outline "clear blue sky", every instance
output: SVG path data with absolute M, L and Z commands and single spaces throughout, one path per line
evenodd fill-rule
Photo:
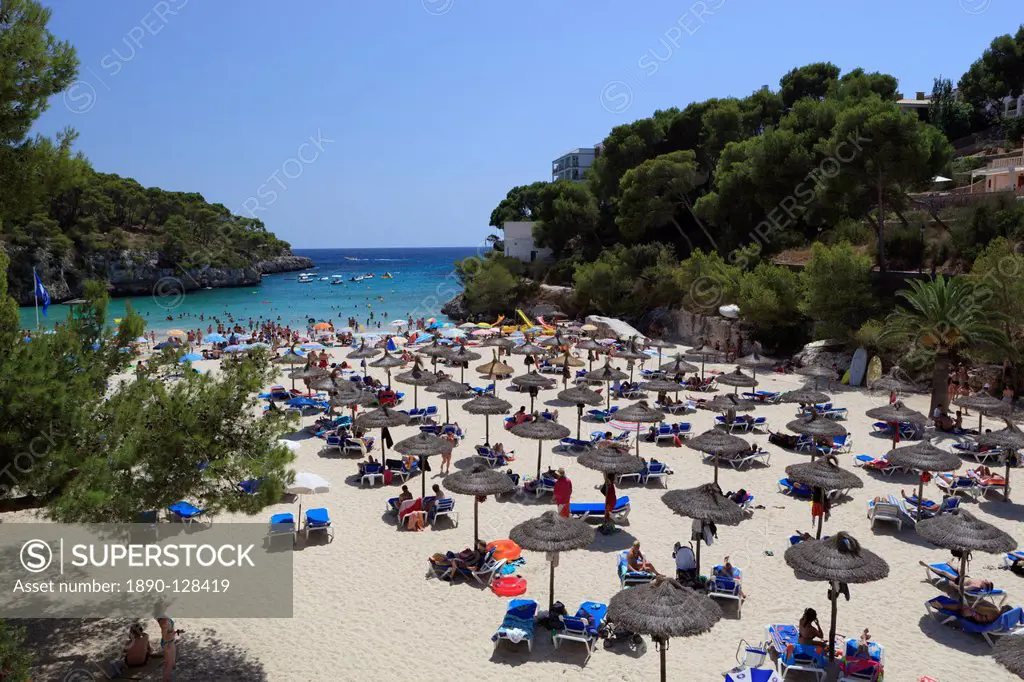
M 487 234 L 489 213 L 511 186 L 549 178 L 550 161 L 568 149 L 600 141 L 614 125 L 713 96 L 743 96 L 766 83 L 776 88 L 780 76 L 794 66 L 828 59 L 846 70 L 859 66 L 895 74 L 904 93 L 930 89 L 934 75 L 957 78 L 996 35 L 1015 31 L 1023 19 L 1019 0 L 868 0 L 852 2 L 733 0 L 624 2 L 620 0 L 354 0 L 295 3 L 183 0 L 53 0 L 52 31 L 77 46 L 83 82 L 52 102 L 36 129 L 48 135 L 69 124 L 81 133 L 78 145 L 98 170 L 136 177 L 143 185 L 197 192 L 240 213 L 247 204 L 270 229 L 296 246 L 471 245 Z M 288 162 L 317 131 L 330 141 L 300 151 L 312 163 Z M 713 15 L 695 15 L 703 4 Z

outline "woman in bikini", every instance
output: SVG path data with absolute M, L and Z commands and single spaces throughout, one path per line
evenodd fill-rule
M 173 619 L 166 617 L 158 617 L 156 620 L 159 627 L 161 635 L 160 646 L 164 656 L 163 667 L 163 675 L 162 679 L 167 682 L 173 679 L 173 673 L 175 665 L 176 653 L 176 637 L 179 632 L 175 628 Z

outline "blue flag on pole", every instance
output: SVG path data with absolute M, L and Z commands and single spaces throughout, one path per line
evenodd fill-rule
M 47 314 L 47 309 L 51 301 L 49 294 L 35 270 L 33 268 L 34 284 L 34 294 L 37 300 L 42 306 L 42 312 L 45 317 Z

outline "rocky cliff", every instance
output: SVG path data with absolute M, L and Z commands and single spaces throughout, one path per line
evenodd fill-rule
M 11 261 L 9 272 L 9 293 L 22 305 L 33 305 L 33 266 L 47 288 L 54 303 L 81 296 L 84 281 L 91 279 L 106 281 L 111 296 L 163 295 L 169 292 L 185 292 L 208 287 L 214 288 L 258 285 L 263 274 L 301 270 L 313 267 L 313 262 L 308 258 L 285 254 L 269 260 L 257 261 L 242 267 L 218 267 L 206 266 L 189 268 L 167 267 L 156 252 L 125 250 L 90 255 L 84 263 L 76 263 L 70 255 L 59 256 L 44 249 L 12 247 L 7 250 Z

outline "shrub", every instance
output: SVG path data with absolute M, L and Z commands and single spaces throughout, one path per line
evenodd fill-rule
M 875 301 L 871 278 L 873 263 L 871 258 L 855 251 L 849 243 L 844 242 L 831 247 L 816 242 L 813 246 L 810 259 L 801 275 L 803 294 L 800 306 L 802 312 L 816 322 L 815 337 L 820 338 L 848 338 L 871 314 Z

